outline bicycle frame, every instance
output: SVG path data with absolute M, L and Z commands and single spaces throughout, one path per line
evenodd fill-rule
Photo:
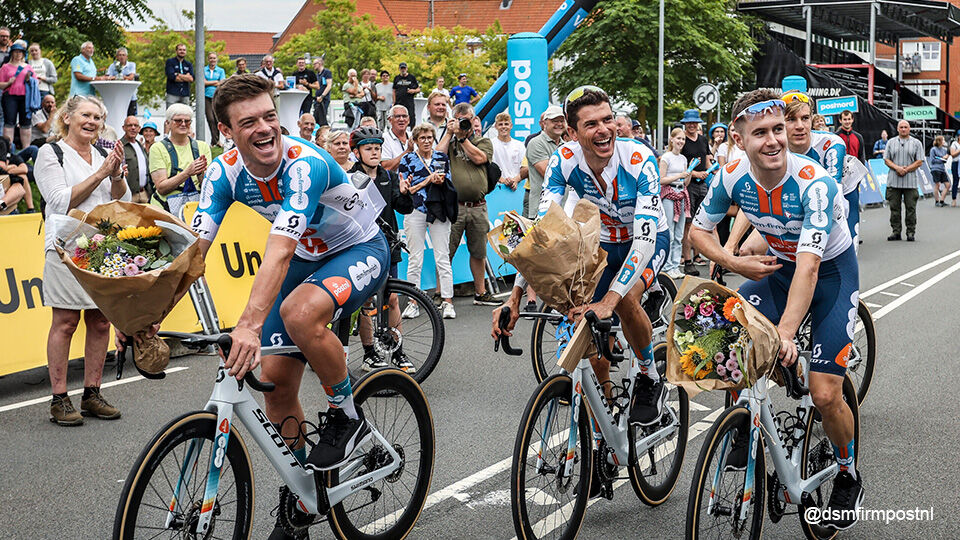
M 786 503 L 798 505 L 806 495 L 817 489 L 820 485 L 836 476 L 839 467 L 835 463 L 804 480 L 801 475 L 802 448 L 794 448 L 788 453 L 780 436 L 769 401 L 768 389 L 770 385 L 767 377 L 761 377 L 752 387 L 741 391 L 734 406 L 746 407 L 750 412 L 751 423 L 749 435 L 749 444 L 743 495 L 739 502 L 740 520 L 745 518 L 754 493 L 756 466 L 756 454 L 761 436 L 772 460 L 778 480 L 783 487 L 776 495 Z M 812 398 L 807 394 L 800 400 L 798 408 L 804 428 L 796 428 L 800 436 L 805 429 L 807 419 L 814 409 Z M 718 466 L 715 473 L 708 503 L 708 513 L 713 511 L 717 487 L 722 479 L 724 466 Z M 803 380 L 809 380 L 809 360 L 802 352 L 798 360 L 801 364 Z M 727 448 L 732 445 L 731 434 L 727 433 L 721 446 L 721 456 L 726 456 Z M 766 474 L 766 470 L 759 473 Z
M 255 445 L 261 448 L 283 481 L 298 498 L 299 510 L 311 514 L 323 514 L 352 494 L 396 471 L 404 461 L 392 446 L 372 424 L 370 426 L 374 439 L 385 448 L 392 460 L 388 465 L 362 475 L 350 482 L 327 488 L 315 478 L 315 474 L 302 466 L 247 388 L 235 379 L 228 376 L 221 359 L 212 395 L 203 410 L 217 414 L 216 430 L 201 510 L 197 527 L 198 532 L 205 533 L 210 526 L 226 449 L 229 442 L 230 432 L 235 416 L 250 434 Z M 202 439 L 192 441 L 185 455 L 166 520 L 166 526 L 170 527 L 174 520 L 181 487 L 188 484 L 197 467 Z M 339 470 L 341 476 L 348 477 L 364 466 L 361 459 L 354 459 Z M 297 347 L 272 347 L 261 350 L 264 355 L 297 352 Z M 318 494 L 318 489 L 324 489 L 325 493 Z M 323 505 L 317 495 L 323 496 Z

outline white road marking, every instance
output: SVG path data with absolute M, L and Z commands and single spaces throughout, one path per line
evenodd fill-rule
M 928 270 L 954 258 L 960 257 L 960 249 L 908 272 L 872 288 L 866 291 L 860 293 L 859 298 L 863 299 L 888 288 L 893 285 L 897 284 L 904 280 Z
M 0 413 L 42 403 L 49 403 L 52 397 L 48 395 L 43 397 L 20 402 L 7 405 L 0 407 Z M 133 377 L 122 379 L 118 381 L 107 382 L 102 384 L 100 388 L 107 388 L 144 380 L 143 376 L 138 375 Z M 190 368 L 184 366 L 180 366 L 167 369 L 165 373 L 169 374 L 185 370 Z M 82 394 L 83 389 L 76 389 L 67 393 L 71 396 Z
M 914 288 L 909 292 L 903 295 L 875 312 L 873 315 L 874 321 L 878 320 L 895 309 L 899 307 L 909 300 L 941 281 L 960 269 L 960 263 L 957 263 L 936 275 Z
M 900 286 L 901 285 L 913 288 L 915 285 L 905 282 L 900 282 Z
M 871 308 L 878 308 L 883 307 L 879 304 L 876 304 L 868 302 L 864 302 L 865 305 Z
M 894 293 L 887 291 L 879 291 L 879 294 L 881 294 L 893 297 L 899 297 L 900 295 L 901 294 Z

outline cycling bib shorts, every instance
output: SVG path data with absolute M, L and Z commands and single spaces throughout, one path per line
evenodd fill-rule
M 812 350 L 811 371 L 841 376 L 845 374 L 854 335 L 858 302 L 859 280 L 855 249 L 851 245 L 840 255 L 832 259 L 822 261 L 819 268 L 818 278 L 811 304 L 811 342 Z M 747 281 L 739 288 L 739 293 L 773 323 L 778 324 L 786 306 L 789 288 L 796 269 L 795 262 L 781 259 L 782 268 L 759 281 Z
M 280 309 L 284 300 L 300 285 L 307 284 L 321 288 L 333 301 L 335 306 L 333 321 L 343 318 L 349 318 L 388 278 L 391 266 L 391 255 L 385 238 L 381 232 L 370 240 L 345 249 L 324 260 L 312 261 L 295 256 L 291 261 L 288 271 L 282 284 L 280 293 L 273 305 L 264 325 L 261 335 L 261 346 L 293 346 L 293 342 L 287 333 L 280 315 Z M 301 353 L 287 355 L 306 361 Z
M 621 268 L 627 261 L 630 251 L 631 243 L 611 243 L 601 242 L 599 246 L 607 252 L 607 265 L 602 274 L 595 291 L 592 302 L 598 302 L 608 291 L 612 282 L 618 275 Z M 669 248 L 670 238 L 669 231 L 663 231 L 657 233 L 654 253 L 649 262 L 640 275 L 639 282 L 643 284 L 644 290 L 648 289 L 655 281 L 665 262 Z

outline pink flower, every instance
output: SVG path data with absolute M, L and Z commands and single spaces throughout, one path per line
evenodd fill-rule
M 717 374 L 722 377 L 725 377 L 727 372 L 726 368 L 721 364 L 717 364 L 716 369 Z
M 699 307 L 700 314 L 708 317 L 713 315 L 714 309 L 714 305 L 711 303 L 702 303 Z
M 140 268 L 144 267 L 147 264 L 148 260 L 144 257 L 141 255 L 139 255 L 133 258 L 134 265 L 135 264 Z
M 95 234 L 91 239 L 91 241 L 98 244 L 104 240 L 105 239 L 104 235 L 100 234 Z
M 713 355 L 713 363 L 718 365 L 722 364 L 725 359 L 722 352 L 718 352 L 717 354 Z
M 730 376 L 735 382 L 739 382 L 742 378 L 743 374 L 742 373 L 739 369 L 735 369 L 730 372 Z
M 731 358 L 726 363 L 726 368 L 731 371 L 738 369 L 738 364 L 735 360 Z
M 135 264 L 131 263 L 125 266 L 123 271 L 126 276 L 134 276 L 142 273 L 140 269 Z
M 693 318 L 696 313 L 696 309 L 691 305 L 684 305 L 684 315 L 685 319 L 689 319 Z

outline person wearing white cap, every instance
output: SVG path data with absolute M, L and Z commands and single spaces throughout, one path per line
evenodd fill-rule
M 551 105 L 541 115 L 541 132 L 529 141 L 526 151 L 526 158 L 528 165 L 528 183 L 523 205 L 523 215 L 532 219 L 536 217 L 542 191 L 544 177 L 550 158 L 562 142 L 562 138 L 566 128 L 566 123 L 563 111 L 559 106 Z

